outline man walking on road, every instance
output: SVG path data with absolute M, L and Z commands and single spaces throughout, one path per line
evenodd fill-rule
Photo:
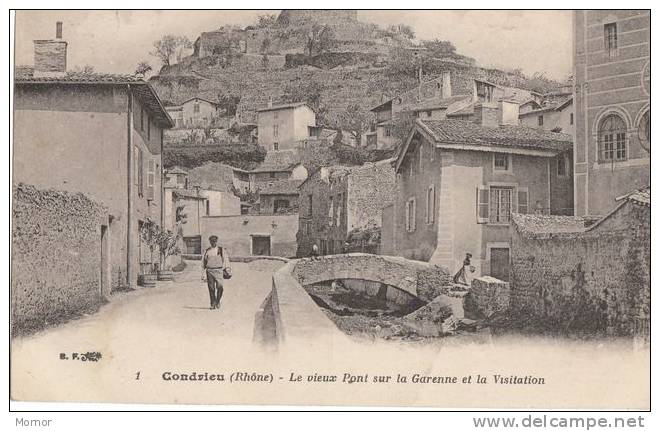
M 203 278 L 206 278 L 210 299 L 210 309 L 219 309 L 219 304 L 223 294 L 223 274 L 225 269 L 229 270 L 229 256 L 225 249 L 217 245 L 218 237 L 214 235 L 209 237 L 210 246 L 205 252 L 202 260 Z

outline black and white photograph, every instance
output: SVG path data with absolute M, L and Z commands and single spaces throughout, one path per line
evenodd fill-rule
M 67 10 L 12 10 L 10 56 L 10 193 L 9 367 L 12 405 L 66 403 L 74 410 L 87 403 L 132 405 L 378 408 L 649 411 L 651 407 L 651 9 L 442 10 L 310 9 L 234 10 Z

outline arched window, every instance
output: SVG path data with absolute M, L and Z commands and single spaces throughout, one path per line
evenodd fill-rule
M 615 114 L 611 114 L 604 118 L 600 123 L 598 130 L 599 155 L 601 161 L 610 161 L 625 160 L 627 156 L 626 151 L 626 127 L 625 123 L 621 117 Z
M 651 130 L 650 113 L 650 109 L 643 114 L 643 115 L 640 121 L 638 132 L 638 136 L 641 144 L 644 149 L 650 152 L 651 138 Z

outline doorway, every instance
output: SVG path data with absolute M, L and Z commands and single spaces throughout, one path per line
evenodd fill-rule
M 109 252 L 108 231 L 108 225 L 101 225 L 101 239 L 100 244 L 101 248 L 100 253 L 100 294 L 103 296 L 110 291 L 109 268 L 109 261 L 108 256 Z
M 252 235 L 252 255 L 265 256 L 271 256 L 271 236 L 262 236 Z
M 495 278 L 507 282 L 509 281 L 510 257 L 509 248 L 490 248 L 490 275 Z

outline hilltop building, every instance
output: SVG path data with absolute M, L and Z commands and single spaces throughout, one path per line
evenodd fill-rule
M 176 128 L 205 128 L 214 126 L 220 114 L 219 107 L 217 103 L 202 98 L 196 97 L 187 100 L 178 105 L 171 105 L 166 107 L 166 109 L 172 119 L 174 120 Z
M 265 107 L 257 111 L 258 143 L 268 151 L 288 150 L 297 148 L 300 143 L 310 137 L 310 128 L 316 127 L 316 116 L 313 110 L 306 103 L 292 103 Z

